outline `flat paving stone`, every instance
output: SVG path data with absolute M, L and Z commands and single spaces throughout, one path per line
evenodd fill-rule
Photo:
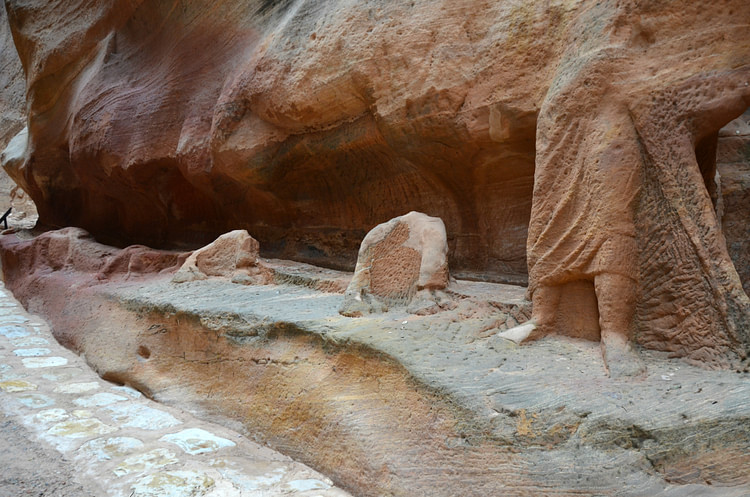
M 141 440 L 131 437 L 114 437 L 110 438 L 99 438 L 87 442 L 78 449 L 79 453 L 87 455 L 94 458 L 98 461 L 104 461 L 125 456 L 143 448 L 144 444 Z
M 54 389 L 54 392 L 58 393 L 71 394 L 79 394 L 97 390 L 101 387 L 98 382 L 86 382 L 84 383 L 73 383 L 59 386 Z
M 16 396 L 15 395 L 15 399 L 26 407 L 34 409 L 38 409 L 51 406 L 55 404 L 55 400 L 48 396 L 40 393 L 23 393 Z
M 32 334 L 25 328 L 19 326 L 13 325 L 5 325 L 0 327 L 0 335 L 10 339 L 25 337 L 27 337 Z
M 115 475 L 120 476 L 135 472 L 142 472 L 149 470 L 160 468 L 179 462 L 174 452 L 164 448 L 158 448 L 145 453 L 138 454 L 128 457 L 114 469 Z
M 237 444 L 227 439 L 219 437 L 205 430 L 198 428 L 190 428 L 179 432 L 163 436 L 160 440 L 170 442 L 175 444 L 188 454 L 200 454 L 209 452 L 213 452 L 224 447 L 232 447 Z
M 62 421 L 70 418 L 70 414 L 67 413 L 64 409 L 60 408 L 52 408 L 54 409 L 49 409 L 38 412 L 35 416 L 35 419 L 42 423 L 52 423 Z
M 151 474 L 141 479 L 132 487 L 133 493 L 133 497 L 190 497 L 198 495 L 203 495 L 215 485 L 215 481 L 207 475 L 192 471 L 170 471 Z
M 47 368 L 61 366 L 66 365 L 68 362 L 67 358 L 54 356 L 52 357 L 28 357 L 23 359 L 22 362 L 25 367 L 30 369 L 39 368 Z
M 97 407 L 106 406 L 129 399 L 123 396 L 107 392 L 102 392 L 86 397 L 78 398 L 73 401 L 76 405 L 83 407 Z
M 49 355 L 51 352 L 51 350 L 47 348 L 27 348 L 23 349 L 17 349 L 13 351 L 14 355 L 21 357 L 37 357 Z
M 162 410 L 139 404 L 120 404 L 105 407 L 110 412 L 113 419 L 123 427 L 132 428 L 139 428 L 145 430 L 160 430 L 181 424 L 181 422 L 170 414 Z
M 95 418 L 85 418 L 57 423 L 48 430 L 47 434 L 70 438 L 89 438 L 93 436 L 103 435 L 118 430 L 115 428 L 106 424 Z
M 0 390 L 7 392 L 18 392 L 32 390 L 36 390 L 38 387 L 38 385 L 25 381 L 21 380 L 11 380 L 0 382 Z
M 36 336 L 26 336 L 28 337 L 16 338 L 10 340 L 13 345 L 17 347 L 24 347 L 40 345 L 48 345 L 49 341 L 44 338 Z

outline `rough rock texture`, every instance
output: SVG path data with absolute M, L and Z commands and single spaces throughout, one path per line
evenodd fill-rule
M 3 276 L 18 281 L 24 281 L 32 293 L 40 278 L 50 271 L 57 271 L 84 274 L 98 282 L 114 277 L 122 277 L 127 278 L 176 271 L 190 254 L 178 252 L 156 250 L 143 246 L 130 246 L 123 250 L 96 243 L 86 231 L 79 228 L 67 228 L 60 230 L 43 233 L 31 241 L 16 240 L 13 250 L 8 252 L 3 262 Z M 6 236 L 3 240 L 7 242 L 10 237 Z
M 234 282 L 245 284 L 263 284 L 271 282 L 272 278 L 271 271 L 259 264 L 259 243 L 244 230 L 235 230 L 221 236 L 210 244 L 192 253 L 173 277 L 172 282 L 179 283 L 204 279 L 211 277 L 222 277 L 229 278 Z
M 607 379 L 596 342 L 549 336 L 532 347 L 519 347 L 496 336 L 498 322 L 510 327 L 527 318 L 528 305 L 521 287 L 458 280 L 450 286 L 459 307 L 428 316 L 410 315 L 403 310 L 353 319 L 337 314 L 343 296 L 290 285 L 240 286 L 218 277 L 174 285 L 168 273 L 128 279 L 121 272 L 104 281 L 97 279 L 96 262 L 88 272 L 44 266 L 41 250 L 27 250 L 33 242 L 0 237 L 7 284 L 27 307 L 48 317 L 58 339 L 79 352 L 104 378 L 134 386 L 159 401 L 189 409 L 201 417 L 226 424 L 321 471 L 358 496 L 482 496 L 742 497 L 750 492 L 747 468 L 750 463 L 750 382 L 747 372 L 705 371 L 658 352 L 640 351 L 649 373 L 641 378 Z M 19 248 L 24 259 L 39 258 L 36 273 L 19 272 Z M 314 273 L 304 265 L 297 276 Z
M 386 311 L 389 306 L 408 305 L 419 292 L 435 295 L 437 291 L 447 289 L 450 280 L 447 258 L 448 249 L 445 228 L 442 220 L 416 212 L 411 212 L 374 227 L 362 241 L 353 277 L 345 293 L 345 297 L 340 312 L 347 316 L 359 316 L 365 313 Z
M 581 0 L 482 3 L 473 0 L 332 2 L 316 0 L 212 2 L 210 10 L 200 1 L 157 2 L 81 0 L 57 3 L 6 1 L 12 35 L 26 75 L 29 134 L 23 155 L 5 166 L 37 203 L 43 223 L 82 226 L 99 237 L 162 244 L 211 239 L 227 229 L 247 228 L 269 253 L 350 266 L 361 238 L 372 226 L 412 209 L 442 218 L 447 226 L 452 270 L 485 278 L 523 279 L 528 255 L 530 293 L 542 329 L 571 328 L 561 298 L 572 284 L 593 304 L 584 312 L 599 327 L 587 333 L 623 337 L 714 365 L 735 364 L 747 355 L 750 339 L 750 305 L 730 260 L 712 204 L 717 131 L 750 105 L 750 4 L 745 0 L 652 2 Z
M 727 244 L 727 248 L 737 270 L 746 293 L 750 295 L 750 112 L 748 112 L 721 130 L 718 144 L 717 161 L 720 183 L 721 202 L 717 206 Z

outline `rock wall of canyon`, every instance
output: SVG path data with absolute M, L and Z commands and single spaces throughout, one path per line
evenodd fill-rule
M 6 13 L 4 2 L 0 7 L 0 151 L 4 150 L 11 140 L 24 128 L 26 121 L 25 79 L 21 62 L 16 51 Z M 26 192 L 22 189 L 9 177 L 5 171 L 0 170 L 0 214 L 10 207 L 14 208 L 9 220 L 11 226 L 33 227 L 37 219 L 35 205 Z
M 230 229 L 247 229 L 265 253 L 335 266 L 352 266 L 362 237 L 371 227 L 413 209 L 443 219 L 448 234 L 450 267 L 455 274 L 523 282 L 529 269 L 530 297 L 546 287 L 564 292 L 573 287 L 595 296 L 590 313 L 605 327 L 636 328 L 641 343 L 717 365 L 746 357 L 750 340 L 750 304 L 733 265 L 717 218 L 716 152 L 718 131 L 750 106 L 750 7 L 744 0 L 686 1 L 561 0 L 528 2 L 466 0 L 363 2 L 301 0 L 236 2 L 84 0 L 54 4 L 8 0 L 5 4 L 12 38 L 25 74 L 28 135 L 19 135 L 13 153 L 4 155 L 5 170 L 36 200 L 43 224 L 83 226 L 102 240 L 163 246 L 205 242 Z M 609 312 L 608 301 L 627 303 L 628 309 Z

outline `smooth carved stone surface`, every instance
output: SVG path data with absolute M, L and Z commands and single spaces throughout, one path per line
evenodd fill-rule
M 374 227 L 363 240 L 354 274 L 346 291 L 340 313 L 349 316 L 358 316 L 364 313 L 387 311 L 388 306 L 409 304 L 419 291 L 433 292 L 447 288 L 449 284 L 449 276 L 445 227 L 442 220 L 416 212 L 411 212 Z

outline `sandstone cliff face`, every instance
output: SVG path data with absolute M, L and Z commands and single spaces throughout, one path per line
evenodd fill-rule
M 728 250 L 738 272 L 746 293 L 750 294 L 750 111 L 721 130 L 718 144 L 717 161 L 721 193 L 721 201 L 717 207 L 726 239 Z
M 8 142 L 25 126 L 25 82 L 21 62 L 16 51 L 9 26 L 4 4 L 0 8 L 0 148 L 4 149 Z
M 0 151 L 4 150 L 9 143 L 26 125 L 26 118 L 25 81 L 22 65 L 15 48 L 8 21 L 4 3 L 0 7 Z M 10 206 L 14 209 L 9 221 L 11 227 L 32 227 L 36 221 L 36 208 L 28 196 L 4 171 L 0 171 L 0 215 Z
M 56 225 L 77 224 L 102 237 L 159 244 L 199 237 L 205 242 L 232 228 L 243 227 L 276 254 L 353 266 L 360 240 L 371 227 L 414 209 L 439 217 L 447 224 L 457 269 L 495 272 L 522 279 L 525 272 L 525 242 L 532 191 L 535 119 L 553 63 L 561 52 L 565 30 L 578 5 L 565 1 L 547 8 L 471 2 L 254 2 L 213 2 L 210 10 L 198 2 L 179 2 L 173 6 L 134 2 L 76 2 L 57 7 L 9 2 L 9 15 L 28 79 L 31 130 L 28 161 L 12 174 L 39 200 L 43 220 Z M 66 20 L 50 31 L 50 19 Z
M 23 155 L 5 166 L 38 203 L 42 220 L 52 225 L 80 225 L 104 239 L 162 245 L 210 239 L 229 229 L 246 228 L 267 253 L 337 265 L 353 265 L 361 237 L 374 225 L 414 209 L 442 219 L 447 227 L 452 272 L 523 281 L 528 259 L 531 297 L 541 289 L 585 288 L 594 307 L 587 312 L 607 328 L 633 327 L 641 343 L 712 364 L 747 355 L 750 306 L 729 256 L 712 203 L 717 131 L 750 106 L 750 7 L 745 0 L 648 2 L 623 1 L 481 2 L 470 0 L 391 2 L 256 1 L 158 2 L 81 0 L 52 5 L 6 1 L 11 30 L 26 75 L 29 136 Z M 607 301 L 625 301 L 631 309 L 607 311 Z

